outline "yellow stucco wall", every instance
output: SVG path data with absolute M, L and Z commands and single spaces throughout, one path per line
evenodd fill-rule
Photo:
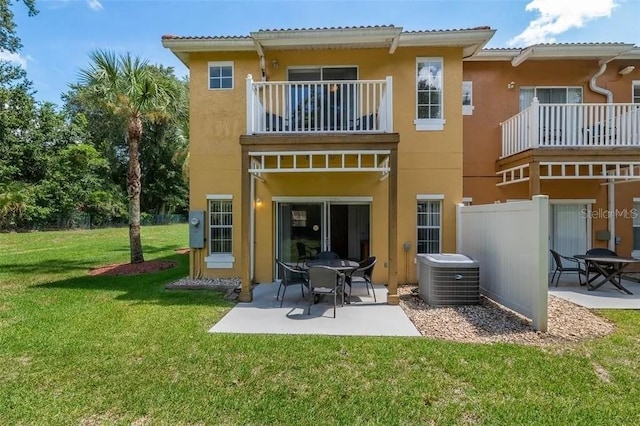
M 266 59 L 268 81 L 286 80 L 287 68 L 291 66 L 358 66 L 359 79 L 383 79 L 387 76 L 393 76 L 394 131 L 400 134 L 398 149 L 398 283 L 416 282 L 414 259 L 416 246 L 416 194 L 443 194 L 442 251 L 455 252 L 455 204 L 462 200 L 462 136 L 461 91 L 462 71 L 461 48 L 400 48 L 391 56 L 386 49 L 325 50 L 303 51 L 280 51 L 268 53 Z M 256 81 L 260 79 L 259 59 L 256 52 L 210 54 L 192 54 L 190 58 L 190 209 L 207 211 L 207 194 L 233 194 L 234 248 L 235 263 L 232 269 L 208 269 L 201 265 L 206 249 L 197 254 L 204 276 L 241 276 L 240 210 L 241 150 L 238 137 L 245 133 L 245 106 L 246 76 L 251 73 Z M 386 282 L 388 211 L 388 180 L 379 182 L 380 174 L 362 173 L 305 174 L 272 174 L 256 186 L 256 195 L 264 200 L 256 213 L 256 257 L 255 280 L 263 282 L 273 280 L 274 238 L 274 216 L 272 196 L 372 196 L 371 253 L 379 257 L 373 281 Z M 444 57 L 444 117 L 446 121 L 443 131 L 416 131 L 414 123 L 416 104 L 416 57 Z M 234 90 L 208 91 L 208 61 L 234 61 Z M 404 242 L 411 243 L 411 250 L 406 256 L 402 248 Z M 278 70 L 269 65 L 275 58 L 279 62 Z

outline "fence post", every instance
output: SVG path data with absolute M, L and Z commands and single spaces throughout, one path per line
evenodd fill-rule
M 536 252 L 534 255 L 539 259 L 538 266 L 532 288 L 532 327 L 537 331 L 546 332 L 548 327 L 548 263 L 549 249 L 548 245 L 549 225 L 549 200 L 547 195 L 537 195 L 532 197 L 533 205 L 533 212 L 536 220 L 532 224 L 536 229 L 537 242 L 535 242 Z

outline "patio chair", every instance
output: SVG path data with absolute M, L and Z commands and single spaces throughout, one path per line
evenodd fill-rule
M 346 276 L 346 283 L 349 287 L 348 301 L 350 304 L 351 298 L 352 287 L 354 283 L 364 282 L 368 296 L 369 294 L 369 285 L 372 291 L 375 303 L 377 301 L 372 281 L 372 275 L 377 259 L 374 255 L 359 262 L 359 267 Z
M 304 243 L 299 241 L 300 242 L 296 242 L 297 254 L 298 252 L 297 266 L 300 267 L 300 263 L 302 262 L 303 263 L 307 260 L 309 260 L 313 258 L 311 251 L 308 249 Z
M 280 282 L 277 293 L 276 300 L 278 300 L 281 287 L 283 290 L 280 306 L 282 307 L 286 290 L 289 286 L 300 285 L 301 289 L 302 297 L 304 297 L 304 286 L 309 287 L 308 277 L 306 271 L 294 268 L 277 259 L 276 260 L 279 270 Z
M 338 254 L 334 252 L 330 251 L 324 251 L 316 254 L 313 259 L 338 259 L 340 258 Z
M 590 262 L 586 262 L 586 278 L 587 284 L 594 280 L 601 275 L 600 271 L 593 265 L 590 264 Z M 597 256 L 618 256 L 615 252 L 609 249 L 603 248 L 594 248 L 587 250 L 586 255 Z M 607 273 L 611 273 L 615 269 L 615 265 L 600 265 Z M 597 274 L 589 280 L 589 275 L 593 273 Z
M 308 314 L 310 316 L 311 307 L 316 296 L 333 296 L 333 317 L 336 318 L 336 309 L 338 293 L 340 293 L 342 298 L 341 303 L 342 307 L 344 304 L 344 290 L 345 274 L 327 266 L 314 266 L 309 268 L 308 273 L 311 296 L 309 299 Z
M 564 256 L 553 250 L 550 250 L 555 262 L 556 267 L 553 273 L 551 281 L 552 285 L 557 272 L 558 274 L 555 285 L 557 288 L 559 281 L 560 277 L 563 272 L 577 272 L 579 280 L 580 285 L 583 285 L 581 276 L 583 275 L 588 276 L 586 269 L 582 268 L 582 263 L 578 259 L 568 256 Z M 568 267 L 563 264 L 563 260 L 564 260 L 576 265 L 577 266 Z

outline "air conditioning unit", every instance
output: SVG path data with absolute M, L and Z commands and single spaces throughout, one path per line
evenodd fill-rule
M 480 303 L 479 276 L 479 267 L 478 262 L 467 256 L 460 254 L 453 254 L 442 253 L 438 254 L 418 254 L 419 276 L 419 295 L 426 303 L 432 306 L 443 306 L 476 304 Z

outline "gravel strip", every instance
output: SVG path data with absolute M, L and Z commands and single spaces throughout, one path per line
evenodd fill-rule
M 241 282 L 240 278 L 211 278 L 191 279 L 187 277 L 166 285 L 165 288 L 170 289 L 192 289 L 197 290 L 206 289 L 229 290 L 241 287 Z
M 548 296 L 548 331 L 545 333 L 533 331 L 530 320 L 482 296 L 481 304 L 450 307 L 433 307 L 428 305 L 413 291 L 417 286 L 400 286 L 398 290 L 400 305 L 423 336 L 438 338 L 459 342 L 490 343 L 505 342 L 541 346 L 557 343 L 575 342 L 607 335 L 614 331 L 613 324 L 585 308 L 559 298 Z

